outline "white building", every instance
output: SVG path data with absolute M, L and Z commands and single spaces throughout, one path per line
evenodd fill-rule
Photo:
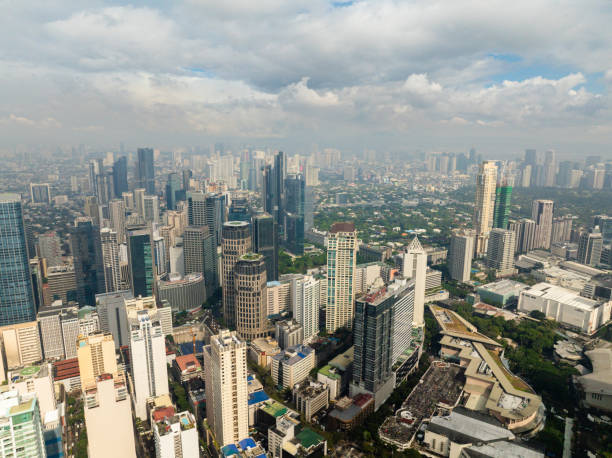
M 218 444 L 222 447 L 229 444 L 234 444 L 248 436 L 248 396 L 247 373 L 247 343 L 238 338 L 235 331 L 221 330 L 219 334 L 211 337 L 210 344 L 204 348 L 204 364 L 206 376 L 206 412 L 208 424 Z
M 612 307 L 612 301 L 601 302 L 579 296 L 576 292 L 557 286 L 544 283 L 539 283 L 520 293 L 518 305 L 518 310 L 527 313 L 537 310 L 545 314 L 547 318 L 556 320 L 561 324 L 586 334 L 592 334 L 609 321 Z
M 424 312 L 425 294 L 427 274 L 427 253 L 421 245 L 416 235 L 407 248 L 407 251 L 403 255 L 402 275 L 407 278 L 414 279 L 414 299 L 413 320 L 414 326 L 420 326 L 424 325 Z
M 476 232 L 475 245 L 475 254 L 480 255 L 485 254 L 487 250 L 487 246 L 488 236 L 493 224 L 495 195 L 498 169 L 494 161 L 483 161 L 480 165 L 476 180 L 476 191 L 474 212 L 473 219 L 473 226 Z
M 515 245 L 515 232 L 499 228 L 495 228 L 489 233 L 489 237 L 486 260 L 487 267 L 496 270 L 499 275 L 511 274 L 513 272 Z
M 274 315 L 282 313 L 290 309 L 291 299 L 291 282 L 287 281 L 271 281 L 266 284 L 267 304 L 267 315 Z
M 307 378 L 310 372 L 315 366 L 316 362 L 314 349 L 304 345 L 296 345 L 285 350 L 272 358 L 272 362 L 271 375 L 276 385 L 280 385 L 286 388 L 292 389 L 294 385 L 301 382 Z
M 474 246 L 476 234 L 475 230 L 465 230 L 461 231 L 454 231 L 451 238 L 451 242 L 448 265 L 451 278 L 460 282 L 466 282 L 470 280 L 472 263 L 475 248 Z
M 169 393 L 166 363 L 165 336 L 162 330 L 162 326 L 154 310 L 140 310 L 132 308 L 128 310 L 128 321 L 130 332 L 130 346 L 131 372 L 134 390 L 134 405 L 136 416 L 142 420 L 147 419 L 146 404 L 148 399 Z
M 6 391 L 0 395 L 0 456 L 7 457 L 46 457 L 41 417 L 36 396 L 27 400 L 23 399 L 17 391 Z
M 153 423 L 153 429 L 156 452 L 156 458 L 187 458 L 199 456 L 199 445 L 196 419 L 189 411 L 185 411 Z
M 313 337 L 317 336 L 319 331 L 320 281 L 311 276 L 302 276 L 304 277 L 294 279 L 291 284 L 292 302 L 292 311 L 294 319 L 303 327 L 303 336 L 305 341 L 310 341 Z
M 100 230 L 100 235 L 104 273 L 105 289 L 106 292 L 111 292 L 120 290 L 121 280 L 121 274 L 119 266 L 119 252 L 118 237 L 117 233 L 109 228 L 104 228 Z
M 52 376 L 52 367 L 49 363 L 38 366 L 31 366 L 13 371 L 8 372 L 8 389 L 18 392 L 23 399 L 28 399 L 35 396 L 37 398 L 41 419 L 44 424 L 46 415 L 56 410 L 56 404 L 55 393 Z

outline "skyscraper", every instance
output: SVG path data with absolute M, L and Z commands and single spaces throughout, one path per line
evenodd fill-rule
M 244 221 L 250 223 L 251 221 L 251 215 L 247 198 L 234 198 L 229 208 L 228 215 L 228 221 Z
M 173 172 L 168 175 L 168 178 L 166 188 L 166 198 L 167 208 L 170 210 L 175 210 L 177 200 L 180 200 L 182 188 L 182 180 L 178 173 Z
M 128 259 L 132 292 L 136 297 L 139 296 L 147 297 L 153 295 L 153 289 L 154 275 L 151 238 L 150 231 L 142 227 L 136 227 L 132 228 L 128 228 L 127 235 Z
M 146 222 L 155 224 L 159 223 L 159 200 L 158 196 L 154 195 L 144 195 L 144 212 L 143 217 Z
M 474 246 L 476 233 L 472 230 L 457 230 L 452 232 L 450 250 L 448 258 L 449 271 L 451 278 L 459 282 L 466 282 L 470 280 L 471 270 L 474 251 Z
M 60 239 L 55 231 L 51 231 L 46 233 L 38 235 L 38 256 L 47 260 L 47 266 L 57 266 L 62 264 L 62 256 L 61 243 Z
M 319 320 L 320 294 L 321 282 L 313 277 L 301 275 L 291 279 L 291 300 L 293 317 L 302 327 L 304 340 L 309 341 L 319 333 Z
M 129 188 L 128 186 L 127 171 L 127 158 L 123 156 L 115 160 L 113 164 L 113 168 L 112 172 L 113 176 L 114 194 L 116 198 L 120 198 L 124 192 L 128 192 Z
M 117 235 L 118 243 L 125 243 L 125 216 L 126 210 L 124 201 L 121 199 L 114 199 L 109 202 L 109 215 L 111 227 Z
M 187 274 L 197 272 L 204 274 L 206 288 L 206 297 L 208 298 L 213 295 L 219 286 L 217 247 L 215 237 L 209 230 L 208 226 L 186 226 L 183 236 L 183 248 L 185 269 L 183 273 Z
M 556 167 L 555 152 L 551 150 L 545 152 L 544 169 L 544 176 L 545 174 L 544 182 L 545 187 L 551 187 L 555 185 L 556 179 Z
M 41 415 L 37 396 L 22 397 L 17 391 L 11 390 L 0 394 L 0 437 L 2 456 L 9 457 L 46 457 Z
M 250 251 L 252 246 L 248 222 L 230 221 L 223 224 L 222 243 L 222 273 L 223 315 L 227 326 L 236 326 L 235 317 L 235 296 L 236 294 L 234 276 L 234 268 L 240 257 Z
M 116 361 L 115 350 L 115 345 L 112 334 L 105 332 L 99 332 L 86 336 L 79 336 L 76 343 L 77 351 L 77 356 L 79 363 L 79 369 L 82 387 L 85 388 L 90 385 L 95 384 L 96 378 L 103 374 L 116 374 L 118 370 Z
M 138 187 L 144 188 L 149 195 L 155 195 L 155 184 L 154 161 L 154 153 L 152 148 L 139 148 L 137 151 L 137 163 L 136 178 Z
M 1 193 L 0 198 L 0 326 L 32 321 L 36 318 L 36 311 L 31 274 L 29 265 L 27 245 L 22 210 L 21 195 Z
M 105 286 L 105 292 L 112 292 L 121 290 L 121 274 L 119 266 L 119 249 L 117 233 L 109 228 L 103 228 L 100 233 L 101 244 L 103 263 Z
M 147 419 L 146 403 L 149 398 L 169 394 L 166 364 L 165 337 L 163 330 L 155 309 L 139 309 L 128 307 L 127 312 L 128 324 L 130 332 L 130 344 L 131 369 L 134 388 L 135 415 L 142 420 Z
M 601 261 L 601 257 L 603 245 L 603 239 L 600 231 L 599 226 L 595 226 L 591 231 L 583 231 L 580 235 L 578 249 L 578 261 L 583 264 L 591 266 L 597 266 Z
M 476 183 L 476 194 L 473 221 L 473 226 L 476 231 L 475 249 L 475 253 L 478 257 L 486 252 L 488 235 L 493 225 L 494 208 L 497 173 L 497 167 L 494 161 L 483 161 L 480 165 Z
M 77 290 L 77 300 L 80 306 L 89 305 L 95 305 L 95 295 L 105 291 L 104 274 L 99 228 L 93 224 L 91 217 L 76 218 L 75 226 L 71 228 L 70 237 L 71 247 L 75 271 Z
M 427 267 L 427 252 L 423 249 L 416 235 L 408 246 L 406 251 L 403 255 L 403 264 L 402 275 L 407 278 L 414 279 L 414 305 L 413 318 L 415 326 L 420 326 L 424 325 L 424 312 L 425 290 Z
M 354 277 L 358 247 L 357 233 L 353 222 L 344 222 L 333 224 L 326 240 L 327 255 L 328 289 L 326 313 L 326 329 L 331 334 L 341 327 L 352 328 L 354 312 L 355 282 Z
M 223 224 L 225 221 L 225 195 L 216 193 L 205 194 L 201 192 L 190 192 L 188 196 L 188 217 L 189 225 L 196 226 L 208 226 L 210 231 L 214 234 L 217 245 L 221 245 L 221 239 Z
M 242 339 L 249 341 L 266 336 L 268 330 L 267 313 L 266 270 L 263 255 L 254 253 L 248 253 L 239 257 L 234 268 L 235 314 L 236 330 Z
M 486 260 L 486 265 L 491 269 L 493 269 L 502 274 L 509 273 L 512 271 L 513 267 L 515 248 L 515 234 L 513 231 L 497 228 L 496 228 L 491 231 L 489 241 Z
M 286 167 L 286 160 L 285 155 L 282 151 L 278 151 L 274 157 L 273 182 L 274 187 L 273 200 L 273 216 L 281 229 L 285 208 L 286 198 L 285 189 Z
M 278 231 L 273 218 L 269 213 L 257 214 L 253 219 L 253 251 L 263 255 L 265 259 L 266 269 L 268 281 L 274 281 L 278 280 Z
M 510 210 L 512 190 L 512 186 L 506 184 L 502 184 L 497 186 L 496 190 L 493 221 L 493 227 L 496 228 L 506 229 L 508 225 L 508 219 Z
M 285 238 L 285 243 L 290 252 L 296 255 L 302 255 L 304 251 L 305 212 L 305 181 L 302 175 L 291 175 L 285 179 L 285 192 L 286 196 L 285 207 L 285 226 L 284 230 Z
M 533 248 L 538 248 L 549 249 L 551 240 L 554 202 L 551 200 L 538 199 L 533 201 L 532 210 L 532 218 L 536 224 L 536 232 L 534 246 Z
M 239 339 L 235 332 L 227 330 L 221 330 L 219 334 L 211 337 L 210 342 L 204 349 L 204 363 L 206 379 L 205 383 L 206 391 L 206 415 L 209 426 L 219 446 L 223 446 L 236 443 L 248 436 L 248 396 L 247 373 L 247 346 L 245 342 Z

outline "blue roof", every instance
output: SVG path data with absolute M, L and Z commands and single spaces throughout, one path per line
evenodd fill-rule
M 247 381 L 251 381 L 254 380 L 254 376 L 251 374 L 250 373 L 247 377 Z
M 180 351 L 182 355 L 193 354 L 193 343 L 191 342 L 187 342 L 185 343 L 179 344 Z M 200 340 L 196 340 L 195 344 L 196 346 L 196 353 L 201 353 L 203 352 L 204 342 Z
M 239 455 L 239 452 L 237 447 L 233 444 L 229 444 L 221 448 L 221 451 L 224 457 L 225 456 Z
M 254 392 L 249 395 L 248 404 L 249 405 L 257 404 L 261 402 L 267 401 L 270 397 L 263 391 L 258 391 Z
M 242 450 L 247 450 L 248 448 L 252 448 L 256 447 L 256 443 L 255 442 L 252 438 L 249 437 L 239 441 L 239 444 Z
M 267 281 L 267 286 L 277 286 L 281 284 L 279 281 L 269 281 L 268 283 Z
M 300 352 L 296 353 L 299 354 L 297 355 L 301 357 L 299 358 L 305 358 L 306 356 L 304 353 Z

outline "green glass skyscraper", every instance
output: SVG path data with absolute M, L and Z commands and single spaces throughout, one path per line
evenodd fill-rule
M 512 186 L 506 185 L 496 187 L 493 223 L 493 228 L 507 229 L 510 210 L 512 190 Z
M 153 287 L 154 277 L 151 238 L 149 230 L 143 227 L 129 228 L 127 234 L 128 257 L 129 268 L 132 292 L 135 297 L 141 296 L 146 297 L 153 295 Z

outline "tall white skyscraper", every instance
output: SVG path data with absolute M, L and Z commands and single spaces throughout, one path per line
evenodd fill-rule
M 160 219 L 159 210 L 159 200 L 158 196 L 154 195 L 145 195 L 143 198 L 143 206 L 144 212 L 143 217 L 146 222 L 159 223 Z
M 494 161 L 483 161 L 480 165 L 478 175 L 477 173 L 475 204 L 473 220 L 473 226 L 476 231 L 475 250 L 475 254 L 479 256 L 486 253 L 488 235 L 493 225 L 494 206 L 497 177 L 497 167 Z
M 166 363 L 165 340 L 161 322 L 150 309 L 137 310 L 133 308 L 128 308 L 128 321 L 130 332 L 130 352 L 133 382 L 134 386 L 134 403 L 136 416 L 144 421 L 147 417 L 146 404 L 147 399 L 169 393 Z
M 554 201 L 550 200 L 538 199 L 533 201 L 532 210 L 532 219 L 535 221 L 536 225 L 535 241 L 534 248 L 538 248 L 549 249 L 551 241 L 553 216 Z
M 220 447 L 230 444 L 234 444 L 248 436 L 248 403 L 246 343 L 238 338 L 235 331 L 221 330 L 219 334 L 211 337 L 210 342 L 204 349 L 204 363 L 206 378 L 206 409 L 208 423 Z
M 291 278 L 291 292 L 292 296 L 293 316 L 298 323 L 302 326 L 304 335 L 304 340 L 307 341 L 318 334 L 319 330 L 320 281 L 310 276 Z
M 109 228 L 104 228 L 100 230 L 100 236 L 104 274 L 105 286 L 105 292 L 112 292 L 120 290 L 121 280 L 121 274 L 119 264 L 119 249 L 117 233 Z
M 450 251 L 448 258 L 449 272 L 452 279 L 461 282 L 466 282 L 470 280 L 476 232 L 472 230 L 458 230 L 453 232 L 451 239 Z
M 415 283 L 414 292 L 414 306 L 413 321 L 416 326 L 420 326 L 424 324 L 424 313 L 425 291 L 427 264 L 427 254 L 420 243 L 416 235 L 407 248 L 406 253 L 403 254 L 403 264 L 402 273 L 404 277 L 414 279 Z
M 125 230 L 126 220 L 125 216 L 126 208 L 124 200 L 120 199 L 114 199 L 109 202 L 109 212 L 110 222 L 112 229 L 116 232 L 118 241 L 120 243 L 125 243 Z
M 496 228 L 491 231 L 490 235 L 486 261 L 487 267 L 494 269 L 500 273 L 509 273 L 513 267 L 515 248 L 515 233 L 510 230 Z
M 334 223 L 325 241 L 327 250 L 327 285 L 328 291 L 326 313 L 326 329 L 331 334 L 341 327 L 352 328 L 354 315 L 355 283 L 355 271 L 358 246 L 357 233 L 353 222 L 344 222 L 340 223 Z

